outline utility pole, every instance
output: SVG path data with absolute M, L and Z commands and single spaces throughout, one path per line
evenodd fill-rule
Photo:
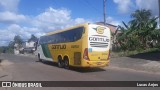
M 103 8 L 104 12 L 103 10 L 104 16 L 104 26 L 106 23 L 106 0 L 103 0 Z M 159 1 L 160 1 L 160 0 L 159 0 Z

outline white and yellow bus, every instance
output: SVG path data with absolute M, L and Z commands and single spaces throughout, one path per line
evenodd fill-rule
M 110 39 L 111 35 L 110 30 L 109 28 L 101 25 L 87 23 L 85 24 L 79 25 L 72 27 L 68 29 L 51 32 L 45 35 L 46 36 L 41 36 L 38 43 L 36 54 L 38 57 L 40 61 L 45 60 L 54 62 L 58 63 L 58 66 L 61 67 L 68 68 L 69 66 L 80 67 L 103 67 L 108 65 L 109 64 L 110 46 Z

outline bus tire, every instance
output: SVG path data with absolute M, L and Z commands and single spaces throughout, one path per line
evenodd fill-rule
M 60 68 L 64 67 L 64 63 L 60 55 L 58 58 L 58 67 Z
M 42 62 L 42 59 L 40 58 L 40 54 L 38 54 L 38 58 L 39 62 Z
M 69 69 L 69 61 L 68 57 L 65 57 L 64 60 L 64 67 L 65 69 Z

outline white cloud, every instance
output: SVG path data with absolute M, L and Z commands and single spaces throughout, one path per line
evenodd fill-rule
M 60 28 L 60 26 L 63 26 L 69 22 L 71 18 L 70 17 L 70 11 L 69 11 L 65 9 L 54 9 L 50 7 L 51 8 L 46 9 L 45 12 L 44 12 L 33 18 L 32 24 L 37 27 L 38 27 L 49 30 L 54 29 Z
M 45 32 L 47 32 L 53 30 L 62 29 L 66 27 L 72 26 L 73 25 L 82 23 L 86 22 L 86 20 L 82 18 L 78 18 L 74 19 L 71 18 L 71 12 L 69 10 L 65 9 L 55 9 L 51 7 L 47 9 L 46 8 L 45 12 L 44 12 L 33 18 L 32 25 L 45 30 Z
M 147 9 L 151 10 L 153 15 L 155 16 L 158 15 L 158 0 L 113 0 L 113 2 L 117 4 L 118 12 L 122 14 L 126 14 L 132 12 L 130 11 L 135 11 L 135 9 Z
M 121 23 L 121 22 L 117 20 L 116 20 L 112 17 L 107 17 L 106 20 L 107 23 L 112 24 L 117 26 L 122 24 Z
M 22 22 L 26 20 L 26 17 L 23 15 L 17 14 L 13 12 L 6 11 L 4 12 L 0 12 L 0 22 L 3 23 L 15 23 Z
M 19 14 L 17 13 L 18 7 L 18 3 L 19 5 L 20 0 L 0 0 L 0 23 L 3 24 L 10 24 L 23 22 L 28 19 L 27 18 L 25 15 Z
M 43 35 L 47 32 L 54 31 L 52 30 L 57 30 L 72 26 L 76 24 L 78 24 L 83 23 L 89 21 L 82 18 L 74 18 L 76 19 L 71 18 L 71 12 L 69 10 L 65 9 L 55 9 L 50 7 L 43 12 L 36 16 L 29 17 L 29 16 L 27 17 L 24 15 L 13 13 L 8 11 L 0 13 L 0 22 L 6 24 L 4 23 L 10 24 L 9 26 L 5 27 L 4 26 L 2 30 L 0 27 L 0 46 L 3 45 L 7 45 L 9 42 L 9 41 L 13 40 L 14 36 L 16 35 L 20 35 L 23 39 L 27 39 L 30 38 L 31 34 L 33 34 L 39 37 L 39 36 Z M 20 24 L 27 21 L 27 26 Z M 3 41 L 3 44 L 2 43 Z
M 0 46 L 7 45 L 10 41 L 14 39 L 15 35 L 20 35 L 23 40 L 29 39 L 31 35 L 32 34 L 33 34 L 39 37 L 40 36 L 45 34 L 41 31 L 39 30 L 41 29 L 36 28 L 22 27 L 17 24 L 11 24 L 11 25 L 3 29 L 0 29 L 0 44 L 1 42 Z
M 152 11 L 153 15 L 158 15 L 158 0 L 145 0 L 147 1 L 141 0 L 136 0 L 136 6 L 140 9 L 148 9 Z
M 83 23 L 87 21 L 83 18 L 76 18 L 75 21 L 77 23 Z
M 131 0 L 114 0 L 112 1 L 118 5 L 118 12 L 124 14 L 125 14 L 131 11 L 133 6 L 133 4 Z
M 0 8 L 2 8 L 6 11 L 12 11 L 13 12 L 17 11 L 19 2 L 21 0 L 0 0 Z
M 20 26 L 16 24 L 11 24 L 13 25 L 8 26 L 5 31 L 8 31 L 8 34 L 13 34 L 15 35 L 13 36 L 18 35 L 22 36 L 23 39 L 27 39 L 30 38 L 31 34 L 34 34 L 39 37 L 39 35 L 43 35 L 45 33 L 40 29 L 32 27 L 28 27 Z M 13 37 L 12 36 L 12 38 L 13 38 Z

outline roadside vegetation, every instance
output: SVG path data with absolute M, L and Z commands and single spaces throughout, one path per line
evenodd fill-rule
M 113 57 L 116 56 L 127 56 L 136 54 L 140 53 L 156 51 L 159 51 L 160 47 L 160 29 L 157 28 L 157 24 L 158 25 L 156 21 L 159 18 L 157 17 L 153 17 L 151 12 L 150 10 L 146 10 L 142 9 L 144 10 L 137 10 L 131 14 L 131 19 L 127 24 L 123 22 L 123 26 L 119 26 L 121 32 L 120 34 L 116 36 L 116 41 L 113 43 L 116 44 L 116 48 L 112 53 Z
M 135 55 L 143 53 L 155 53 L 160 52 L 160 49 L 158 48 L 149 48 L 144 50 L 140 50 L 126 51 L 112 51 L 111 54 L 111 58 L 114 58 L 128 56 Z
M 11 42 L 7 45 L 9 46 L 1 46 L 0 49 L 0 53 L 9 53 L 13 54 L 14 52 L 14 48 L 15 46 L 13 45 L 17 44 L 17 47 L 20 48 L 23 46 L 24 40 L 20 37 L 22 36 L 16 35 L 13 40 L 14 41 L 9 41 Z M 30 39 L 27 40 L 29 41 L 36 38 L 37 40 L 37 37 L 33 35 L 32 34 Z

